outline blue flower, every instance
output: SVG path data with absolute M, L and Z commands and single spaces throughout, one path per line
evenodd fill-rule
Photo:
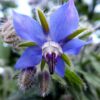
M 73 0 L 69 0 L 68 2 L 64 4 L 56 11 L 50 16 L 49 26 L 49 30 L 46 34 L 43 30 L 42 26 L 35 20 L 25 15 L 17 14 L 19 13 L 14 12 L 13 17 L 13 22 L 16 33 L 19 36 L 23 39 L 27 41 L 31 41 L 36 43 L 38 45 L 36 46 L 28 47 L 24 52 L 20 58 L 17 62 L 15 66 L 18 69 L 22 70 L 30 67 L 34 67 L 40 63 L 43 58 L 47 63 L 51 74 L 55 71 L 57 73 L 61 76 L 65 75 L 64 74 L 65 64 L 61 57 L 61 56 L 63 53 L 72 54 L 76 54 L 80 51 L 81 47 L 87 44 L 87 42 L 84 42 L 84 41 L 77 38 L 67 41 L 64 42 L 63 40 L 64 40 L 72 33 L 77 30 L 79 21 L 79 18 L 78 13 L 74 4 L 74 2 Z

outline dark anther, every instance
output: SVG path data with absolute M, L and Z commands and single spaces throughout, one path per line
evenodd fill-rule
M 49 68 L 50 75 L 51 74 L 53 74 L 55 69 L 56 59 L 56 55 L 53 51 L 53 53 L 49 54 L 46 55 L 46 60 L 48 64 Z

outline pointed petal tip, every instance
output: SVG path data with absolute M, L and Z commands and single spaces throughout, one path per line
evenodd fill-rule
M 55 67 L 55 71 L 59 76 L 64 77 L 65 73 L 65 64 L 63 60 L 61 59 L 63 58 L 59 58 L 57 62 L 57 65 Z
M 74 0 L 69 0 L 67 1 L 71 4 L 74 4 Z
M 22 70 L 24 68 L 18 67 L 18 63 L 17 62 L 14 66 L 14 69 L 17 70 Z
M 50 16 L 50 24 L 49 22 L 50 32 L 51 30 L 50 34 L 53 40 L 58 42 L 59 41 L 65 37 L 69 35 L 73 32 L 78 28 L 79 20 L 79 15 L 77 10 L 74 4 L 74 0 L 67 0 L 69 1 L 65 3 L 57 10 Z M 59 16 L 59 20 L 58 18 Z
M 65 72 L 59 76 L 61 76 L 63 78 L 65 74 Z
M 12 14 L 14 16 L 20 14 L 14 10 L 13 9 Z
M 13 14 L 17 12 L 15 11 L 14 9 L 12 12 Z
M 13 24 L 17 35 L 23 39 L 23 40 L 32 41 L 36 43 L 41 46 L 44 42 L 45 41 L 45 37 L 43 33 L 43 31 L 40 24 L 35 20 L 32 18 L 24 14 L 17 13 L 16 11 L 13 11 Z

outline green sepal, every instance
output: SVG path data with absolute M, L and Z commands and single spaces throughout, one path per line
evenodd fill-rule
M 30 42 L 23 42 L 19 44 L 18 43 L 18 47 L 25 47 L 32 46 L 36 46 L 36 43 L 32 42 L 28 41 Z
M 80 39 L 85 39 L 91 35 L 93 33 L 91 32 L 86 32 L 88 33 L 81 35 L 83 36 L 79 36 Z
M 39 9 L 37 9 L 37 11 L 39 19 L 44 31 L 45 31 L 46 35 L 49 31 L 49 26 L 45 16 L 43 12 Z
M 45 64 L 46 63 L 44 59 L 42 59 L 41 64 L 41 72 L 44 68 Z
M 65 86 L 67 85 L 66 81 L 61 77 L 56 74 L 53 74 L 52 77 L 52 79 Z
M 71 62 L 69 58 L 66 54 L 62 54 L 61 56 L 62 58 L 69 67 L 71 66 Z
M 77 30 L 68 36 L 66 38 L 70 40 L 74 38 L 86 30 L 88 29 L 85 28 L 81 28 Z

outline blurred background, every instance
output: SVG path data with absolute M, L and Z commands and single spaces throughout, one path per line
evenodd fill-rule
M 52 82 L 46 97 L 42 98 L 44 97 L 39 96 L 38 89 L 36 88 L 31 91 L 26 92 L 28 93 L 23 93 L 23 92 L 19 90 L 16 75 L 17 77 L 17 73 L 14 68 L 14 64 L 15 64 L 17 59 L 20 57 L 21 51 L 16 50 L 7 44 L 2 41 L 2 38 L 0 41 L 0 100 L 100 100 L 100 0 L 75 0 L 75 3 L 78 10 L 80 16 L 80 20 L 79 27 L 86 28 L 88 28 L 88 30 L 82 33 L 79 37 L 80 38 L 84 40 L 91 39 L 94 41 L 91 45 L 85 46 L 77 56 L 72 56 L 70 57 L 72 61 L 73 65 L 73 68 L 75 72 L 83 81 L 84 84 L 81 88 L 80 83 L 80 79 L 75 78 L 75 74 L 67 70 L 64 78 L 62 78 L 56 75 L 52 78 Z M 67 0 L 0 0 L 0 28 L 2 25 L 3 21 L 12 15 L 12 11 L 14 10 L 20 13 L 25 14 L 31 16 L 35 18 L 36 16 L 34 9 L 39 7 L 40 8 L 45 12 L 47 19 L 53 11 L 54 11 Z

